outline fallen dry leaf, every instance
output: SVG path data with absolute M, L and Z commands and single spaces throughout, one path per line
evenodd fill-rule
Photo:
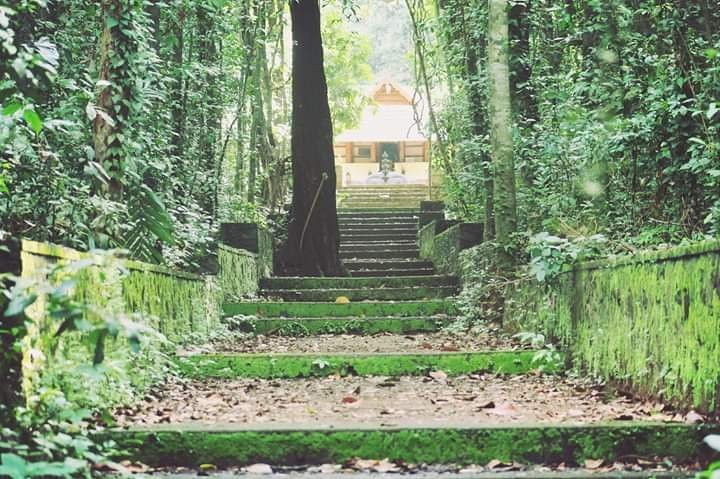
M 249 474 L 273 474 L 273 469 L 269 465 L 261 463 L 257 463 L 259 464 L 253 464 L 242 469 Z
M 343 396 L 342 403 L 345 404 L 349 404 L 356 403 L 358 400 L 359 399 L 353 396 L 345 396 L 344 398 Z
M 701 423 L 705 421 L 702 415 L 693 410 L 691 410 L 685 417 L 685 422 L 693 424 Z
M 430 371 L 429 376 L 434 380 L 441 383 L 446 383 L 447 381 L 448 376 L 447 375 L 444 371 L 439 370 L 437 371 Z
M 597 469 L 603 465 L 604 461 L 603 459 L 585 459 L 584 464 L 585 468 L 590 470 Z

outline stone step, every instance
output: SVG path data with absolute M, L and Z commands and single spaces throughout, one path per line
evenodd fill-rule
M 287 301 L 313 302 L 322 301 L 334 302 L 338 298 L 345 297 L 354 302 L 361 301 L 407 301 L 445 298 L 455 296 L 458 290 L 457 286 L 414 286 L 409 287 L 347 288 L 323 289 L 280 289 L 262 290 L 261 294 L 268 298 L 277 298 Z
M 419 421 L 411 426 L 397 427 L 383 421 L 359 424 L 355 421 L 314 423 L 222 424 L 178 423 L 169 425 L 135 426 L 129 429 L 103 432 L 99 439 L 116 441 L 116 449 L 124 451 L 134 460 L 150 466 L 174 466 L 197 467 L 206 463 L 220 468 L 261 463 L 276 466 L 343 464 L 356 458 L 375 460 L 383 458 L 413 464 L 488 464 L 492 461 L 526 464 L 583 464 L 586 459 L 602 459 L 609 464 L 629 458 L 646 458 L 665 457 L 674 464 L 692 464 L 703 456 L 702 438 L 718 426 L 674 424 L 651 422 L 635 424 L 619 421 L 596 424 L 538 424 L 485 426 L 464 421 L 458 424 L 431 423 Z M 573 477 L 619 477 L 589 472 L 587 476 Z M 525 477 L 514 473 L 500 477 Z
M 368 249 L 364 251 L 356 252 L 340 252 L 339 257 L 344 260 L 349 259 L 391 259 L 414 258 L 419 258 L 419 249 L 415 247 L 416 248 L 407 248 L 390 250 L 382 249 Z
M 340 238 L 341 244 L 346 243 L 371 242 L 401 241 L 409 241 L 417 243 L 417 232 L 410 232 L 403 234 L 381 234 L 373 233 L 367 234 L 361 233 L 341 234 Z
M 422 276 L 435 274 L 434 268 L 418 268 L 414 269 L 397 269 L 375 270 L 365 270 L 351 271 L 351 277 L 374 277 L 381 276 L 392 277 L 415 276 Z
M 432 269 L 433 265 L 432 262 L 418 259 L 374 260 L 364 259 L 355 260 L 350 259 L 342 261 L 349 271 L 352 272 L 364 270 L 382 271 L 396 269 Z
M 408 242 L 384 241 L 386 242 L 370 243 L 341 243 L 339 251 L 341 254 L 348 253 L 355 253 L 375 251 L 400 251 L 404 252 L 410 250 L 418 250 L 418 246 L 416 242 Z
M 379 239 L 384 238 L 405 237 L 412 236 L 417 237 L 418 231 L 418 227 L 400 227 L 390 224 L 383 225 L 379 224 L 375 225 L 353 226 L 341 227 L 339 231 L 341 239 L 350 236 L 354 236 L 361 235 L 369 237 L 373 237 Z
M 367 214 L 374 215 L 386 213 L 395 214 L 403 213 L 419 215 L 420 211 L 420 207 L 388 207 L 386 205 L 381 207 L 359 208 L 350 208 L 339 206 L 337 209 L 338 214 L 345 215 Z
M 340 304 L 324 302 L 255 302 L 227 303 L 222 306 L 225 316 L 250 316 L 272 318 L 278 318 L 282 317 L 293 318 L 308 317 L 315 318 L 380 317 L 409 317 L 443 315 L 454 315 L 457 311 L 454 301 L 446 299 L 424 301 L 387 301 L 365 302 L 351 302 L 347 304 Z
M 410 228 L 418 226 L 418 219 L 413 217 L 374 217 L 372 218 L 339 218 L 339 226 L 346 226 L 357 225 L 359 226 L 381 224 L 390 224 Z
M 403 238 L 378 238 L 371 236 L 361 238 L 353 237 L 341 237 L 341 245 L 346 246 L 364 244 L 406 244 L 417 245 L 417 238 L 413 235 L 407 235 Z
M 320 335 L 347 334 L 362 336 L 374 335 L 380 333 L 389 333 L 407 335 L 411 334 L 437 332 L 454 321 L 454 317 L 442 315 L 434 316 L 412 317 L 372 317 L 282 318 L 255 318 L 236 321 L 232 324 L 233 330 L 260 335 L 299 336 L 305 335 L 310 336 Z
M 270 278 L 261 280 L 261 286 L 265 291 L 277 290 L 287 290 L 320 289 L 331 288 L 335 289 L 386 288 L 421 287 L 438 286 L 458 286 L 458 277 L 443 275 L 430 276 L 393 278 L 381 277 L 354 278 L 350 277 L 326 277 L 322 278 L 312 277 L 284 277 Z
M 288 379 L 327 377 L 332 375 L 368 377 L 373 376 L 423 376 L 432 371 L 442 371 L 444 376 L 486 373 L 493 374 L 524 374 L 538 369 L 541 365 L 534 361 L 536 351 L 464 351 L 460 352 L 373 353 L 310 353 L 248 354 L 224 353 L 192 354 L 178 357 L 176 361 L 178 369 L 186 377 L 196 379 L 228 379 L 241 378 Z
M 382 207 L 386 204 L 391 203 L 400 207 L 406 207 L 410 208 L 413 207 L 417 208 L 422 200 L 418 199 L 417 200 L 395 199 L 391 200 L 385 199 L 381 199 L 377 200 L 347 200 L 340 203 L 341 206 L 345 208 L 350 208 L 365 209 L 375 207 Z
M 481 466 L 460 469 L 455 465 L 429 465 L 412 467 L 406 472 L 361 472 L 348 470 L 340 464 L 336 465 L 273 466 L 274 473 L 263 476 L 268 478 L 297 479 L 692 479 L 696 474 L 683 469 L 670 470 L 651 468 L 647 471 L 605 470 L 598 471 L 564 466 L 559 470 L 551 471 L 549 467 L 536 465 L 524 466 L 512 465 L 508 466 L 498 465 L 497 471 L 511 470 L 513 472 L 497 472 Z M 233 470 L 229 472 L 216 472 L 211 475 L 214 479 L 257 479 L 257 473 Z M 164 479 L 197 479 L 198 473 L 174 473 L 163 473 L 160 477 Z M 343 472 L 332 473 L 321 472 L 328 468 L 335 468 Z M 383 470 L 386 464 L 378 460 L 370 460 L 377 461 L 377 470 Z M 402 462 L 396 468 L 403 471 Z M 146 473 L 144 477 L 159 477 Z M 369 470 L 376 469 L 369 466 Z

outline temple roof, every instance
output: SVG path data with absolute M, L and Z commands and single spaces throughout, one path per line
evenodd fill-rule
M 350 142 L 388 142 L 411 141 L 425 141 L 426 137 L 421 134 L 415 121 L 412 99 L 404 89 L 389 82 L 382 82 L 372 90 L 371 95 L 375 103 L 365 108 L 358 128 L 341 133 L 335 137 L 335 143 Z

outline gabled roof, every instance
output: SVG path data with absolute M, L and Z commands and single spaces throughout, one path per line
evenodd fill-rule
M 383 81 L 374 88 L 371 96 L 376 103 L 380 105 L 412 105 L 412 95 L 409 95 L 405 89 L 396 85 L 389 81 Z
M 383 81 L 370 92 L 375 104 L 366 107 L 362 115 L 360 125 L 355 129 L 343 132 L 335 137 L 335 142 L 376 142 L 425 141 L 426 137 L 421 133 L 416 122 L 414 110 L 412 104 L 412 97 L 403 87 L 395 85 L 388 81 Z

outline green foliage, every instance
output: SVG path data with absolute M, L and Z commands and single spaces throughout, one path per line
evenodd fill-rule
M 545 231 L 532 237 L 528 248 L 531 260 L 529 266 L 531 275 L 535 277 L 539 282 L 549 282 L 571 267 L 578 261 L 592 259 L 602 256 L 607 239 L 601 235 L 595 235 L 589 238 L 580 237 L 570 240 L 550 235 Z
M 325 72 L 328 85 L 328 96 L 333 124 L 334 132 L 339 133 L 357 126 L 365 107 L 370 104 L 370 100 L 361 89 L 373 78 L 369 63 L 371 52 L 371 46 L 369 38 L 357 32 L 348 31 L 349 26 L 349 20 L 343 18 L 337 9 L 326 7 L 322 13 L 322 33 L 324 43 L 328 46 L 325 51 Z

